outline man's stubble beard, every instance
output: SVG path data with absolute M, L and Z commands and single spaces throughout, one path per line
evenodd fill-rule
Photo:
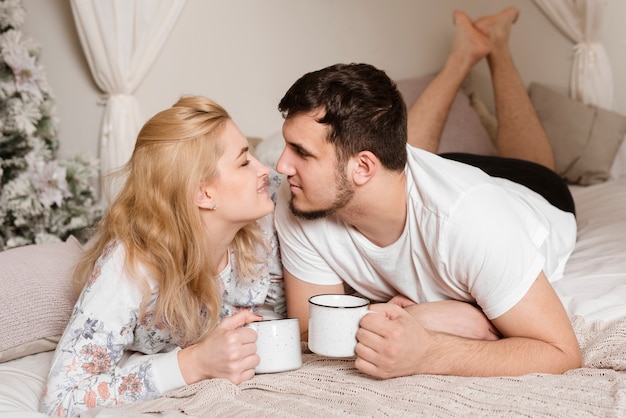
M 348 180 L 343 169 L 338 169 L 336 173 L 336 184 L 338 192 L 332 204 L 328 208 L 310 211 L 300 210 L 295 207 L 292 194 L 289 206 L 291 211 L 296 217 L 307 220 L 313 220 L 327 217 L 347 206 L 356 192 Z

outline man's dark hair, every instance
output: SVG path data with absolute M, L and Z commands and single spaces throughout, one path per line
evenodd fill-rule
M 382 71 L 369 64 L 334 64 L 323 69 L 305 74 L 292 85 L 281 100 L 278 107 L 286 119 L 298 113 L 321 110 L 325 113 L 317 121 L 330 127 L 327 142 L 334 144 L 339 164 L 345 164 L 349 158 L 364 150 L 371 151 L 387 169 L 398 171 L 404 170 L 407 157 L 406 149 L 407 137 L 407 112 L 405 103 L 394 82 Z

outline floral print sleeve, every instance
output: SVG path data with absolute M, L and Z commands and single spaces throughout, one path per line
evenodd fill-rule
M 78 299 L 68 325 L 58 345 L 53 359 L 40 409 L 46 414 L 60 416 L 74 416 L 89 408 L 152 399 L 160 396 L 167 391 L 183 386 L 184 382 L 179 370 L 176 355 L 177 349 L 170 341 L 170 336 L 164 327 L 151 326 L 139 320 L 139 311 L 142 295 L 138 285 L 125 275 L 123 266 L 124 254 L 123 247 L 112 242 L 97 262 L 92 275 Z M 148 355 L 129 356 L 133 351 Z

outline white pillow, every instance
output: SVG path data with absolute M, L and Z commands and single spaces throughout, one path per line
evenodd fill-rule
M 37 414 L 40 399 L 41 399 L 54 352 L 48 351 L 13 360 L 13 361 L 0 364 L 0 416 L 15 418 L 18 417 L 27 417 L 31 418 L 48 416 L 44 414 Z
M 275 168 L 278 160 L 284 148 L 284 140 L 282 135 L 282 131 L 278 131 L 263 140 L 255 147 L 255 154 L 259 161 L 272 168 Z

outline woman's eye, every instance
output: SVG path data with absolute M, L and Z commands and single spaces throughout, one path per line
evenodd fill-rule
M 244 166 L 248 166 L 250 164 L 250 160 L 246 160 L 242 165 L 242 167 Z

